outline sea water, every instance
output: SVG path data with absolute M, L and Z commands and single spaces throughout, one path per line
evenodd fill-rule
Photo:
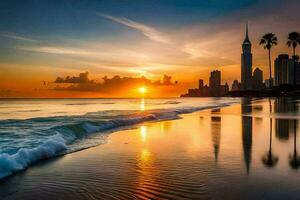
M 174 98 L 170 99 L 20 99 L 0 100 L 0 179 L 8 176 L 18 171 L 25 169 L 38 161 L 69 153 L 98 145 L 103 144 L 107 141 L 107 137 L 112 131 L 133 127 L 137 124 L 148 121 L 163 120 L 168 120 L 180 118 L 179 114 L 188 113 L 199 110 L 222 107 L 235 103 L 240 102 L 240 99 L 228 98 Z

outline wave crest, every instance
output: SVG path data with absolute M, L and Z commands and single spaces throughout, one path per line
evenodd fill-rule
M 8 124 L 13 123 L 29 123 L 31 125 L 35 123 L 42 123 L 38 126 L 46 125 L 50 123 L 56 123 L 60 125 L 53 126 L 45 131 L 49 135 L 46 140 L 35 147 L 31 148 L 19 148 L 14 154 L 4 153 L 0 154 L 0 179 L 8 176 L 18 171 L 24 170 L 29 166 L 38 161 L 51 158 L 60 155 L 80 150 L 87 147 L 77 146 L 71 149 L 68 147 L 76 141 L 88 136 L 93 133 L 97 133 L 102 134 L 107 131 L 111 131 L 115 129 L 119 130 L 125 127 L 148 121 L 180 119 L 179 114 L 189 113 L 205 109 L 209 109 L 227 106 L 236 102 L 227 103 L 220 103 L 216 105 L 196 107 L 178 108 L 174 109 L 160 110 L 127 112 L 131 114 L 123 114 L 122 112 L 118 111 L 91 113 L 81 116 L 52 117 L 44 118 L 37 118 L 26 120 L 11 120 L 1 121 Z M 88 145 L 88 147 L 95 146 L 95 143 Z M 104 143 L 102 141 L 97 144 Z

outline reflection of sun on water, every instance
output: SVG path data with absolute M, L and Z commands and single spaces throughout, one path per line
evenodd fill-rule
M 147 163 L 149 160 L 151 154 L 149 150 L 147 149 L 142 149 L 140 156 L 140 161 L 143 163 Z
M 141 126 L 140 133 L 142 142 L 146 142 L 147 136 L 147 130 L 146 126 Z
M 145 109 L 145 100 L 146 99 L 142 98 L 140 104 L 140 110 L 144 111 Z
M 138 91 L 142 96 L 142 98 L 140 104 L 140 110 L 144 111 L 145 109 L 145 99 L 144 99 L 146 94 L 148 90 L 147 87 L 143 86 L 144 87 L 140 87 L 139 86 Z

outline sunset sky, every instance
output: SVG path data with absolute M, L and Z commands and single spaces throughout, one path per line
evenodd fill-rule
M 138 88 L 146 84 L 149 88 L 148 92 L 149 97 L 157 97 L 178 96 L 190 87 L 197 87 L 197 81 L 200 77 L 207 82 L 210 70 L 217 69 L 222 70 L 222 82 L 231 84 L 234 79 L 240 79 L 240 64 L 241 44 L 244 38 L 245 23 L 249 21 L 249 32 L 253 53 L 253 69 L 258 66 L 266 72 L 267 68 L 267 52 L 258 45 L 260 37 L 267 32 L 273 32 L 278 36 L 279 44 L 273 49 L 273 58 L 280 53 L 292 53 L 286 46 L 287 34 L 293 31 L 300 31 L 300 4 L 299 0 L 155 0 L 60 0 L 35 0 L 21 1 L 11 0 L 0 2 L 0 97 L 131 97 L 138 96 Z M 265 79 L 268 74 L 264 73 Z

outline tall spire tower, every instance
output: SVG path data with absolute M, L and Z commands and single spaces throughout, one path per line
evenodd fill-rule
M 248 22 L 246 25 L 246 30 L 245 37 L 244 41 L 242 45 L 241 66 L 241 81 L 242 89 L 244 90 L 251 89 L 252 87 L 252 62 L 251 43 L 249 39 L 248 30 Z

